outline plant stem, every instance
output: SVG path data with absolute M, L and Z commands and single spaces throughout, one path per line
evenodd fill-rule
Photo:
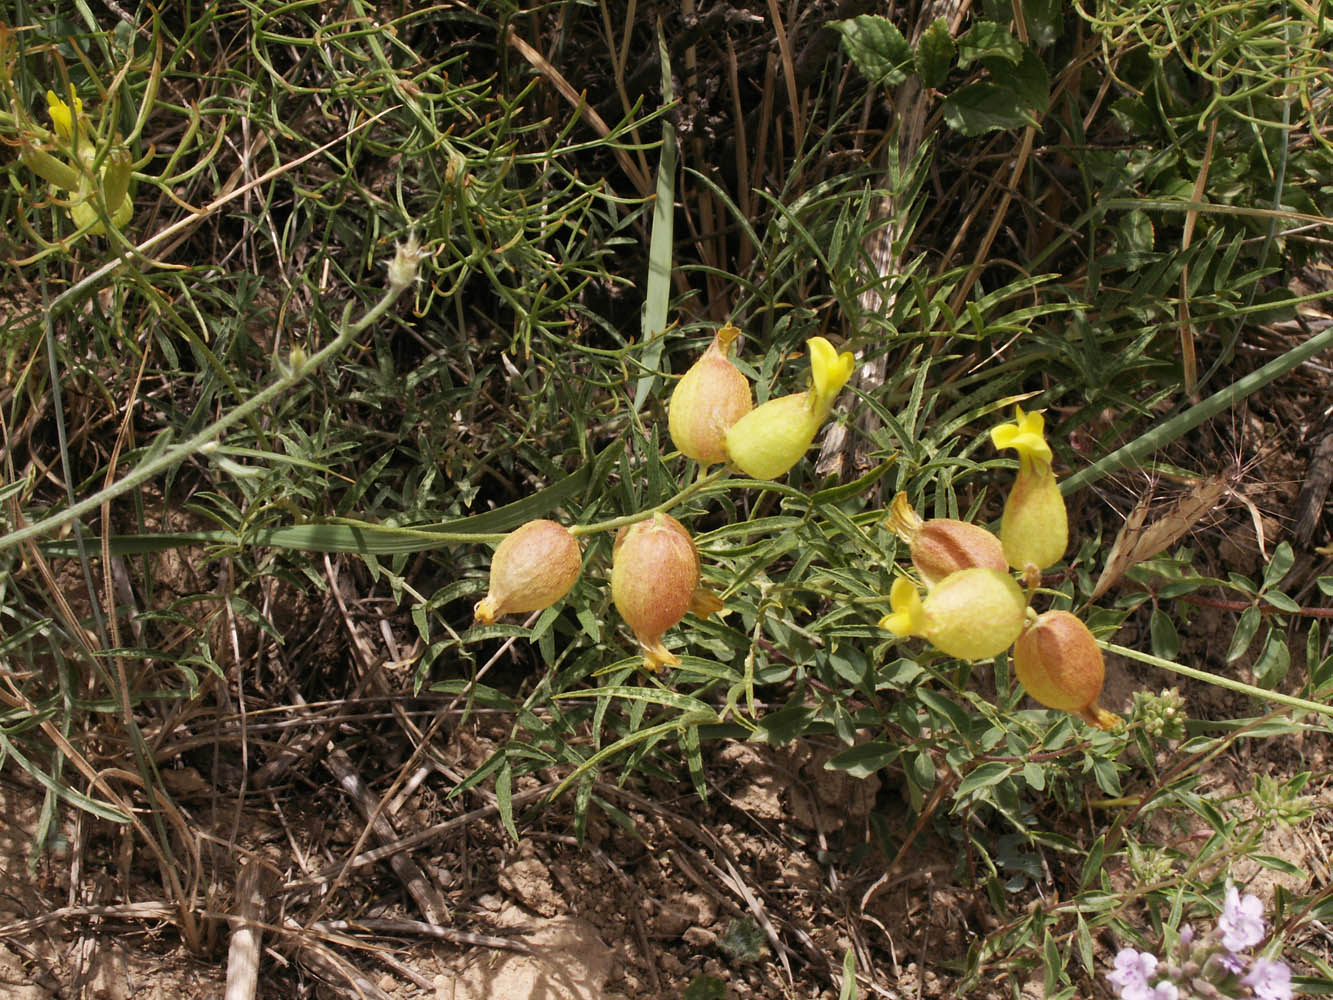
M 574 525 L 569 530 L 571 534 L 577 537 L 605 531 L 611 531 L 647 519 L 657 513 L 665 513 L 682 503 L 687 499 L 730 473 L 730 467 L 724 465 L 710 473 L 702 474 L 692 483 L 664 502 L 649 509 L 607 520 L 584 525 Z
M 1200 424 L 1227 409 L 1333 344 L 1333 325 L 1299 345 L 1177 415 L 1157 425 L 1146 433 L 1059 483 L 1061 491 L 1066 496 L 1152 454 Z
M 1236 680 L 1182 665 L 1165 659 L 1124 647 L 1098 640 L 1098 645 L 1108 652 L 1117 654 L 1185 676 L 1260 699 L 1323 715 L 1333 715 L 1333 707 L 1282 693 L 1265 689 Z

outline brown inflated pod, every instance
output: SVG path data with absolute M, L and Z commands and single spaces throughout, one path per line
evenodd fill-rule
M 929 588 L 959 569 L 984 568 L 1006 571 L 1008 566 L 1000 540 L 984 528 L 960 520 L 945 518 L 922 519 L 910 505 L 904 491 L 894 497 L 886 524 L 895 534 L 909 545 L 912 562 Z
M 700 587 L 700 562 L 693 540 L 686 529 L 675 519 L 663 513 L 655 513 L 652 517 L 620 529 L 613 544 L 612 597 L 618 611 L 633 631 L 644 652 L 644 669 L 655 672 L 680 661 L 663 644 L 663 634 L 678 623 L 689 610 L 704 616 L 722 606 L 711 593 Z
M 668 404 L 668 426 L 673 443 L 682 454 L 705 465 L 725 461 L 727 457 L 724 442 L 727 430 L 752 409 L 752 395 L 749 382 L 729 358 L 730 348 L 741 331 L 729 323 L 719 329 L 710 345 L 677 383 Z
M 525 523 L 502 540 L 492 559 L 488 594 L 474 607 L 475 619 L 482 624 L 491 624 L 501 615 L 514 613 L 525 613 L 546 608 L 565 596 L 579 577 L 581 556 L 578 542 L 565 527 L 553 521 L 539 519 Z
M 1109 729 L 1121 720 L 1114 714 L 1106 711 L 1097 704 L 1105 680 L 1105 666 L 1102 652 L 1088 628 L 1078 617 L 1068 611 L 1056 610 L 1037 615 L 1019 637 L 1014 647 L 1013 660 L 1016 674 L 1030 696 L 1043 705 L 1075 713 L 1098 728 Z

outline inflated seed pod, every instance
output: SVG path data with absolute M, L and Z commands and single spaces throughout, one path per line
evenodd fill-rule
M 1001 541 L 983 527 L 955 519 L 943 518 L 922 519 L 911 506 L 904 491 L 894 497 L 886 524 L 899 538 L 908 543 L 913 564 L 929 588 L 957 570 L 978 567 L 1006 571 L 1007 565 Z
M 752 395 L 748 380 L 730 360 L 728 352 L 741 330 L 729 323 L 718 330 L 711 344 L 677 383 L 668 404 L 669 432 L 675 447 L 684 455 L 705 465 L 725 461 L 727 457 L 724 443 L 726 431 L 753 408 Z
M 644 669 L 656 672 L 680 660 L 663 645 L 663 634 L 678 623 L 689 610 L 704 616 L 722 606 L 710 592 L 700 587 L 700 562 L 693 540 L 686 529 L 674 517 L 656 512 L 652 517 L 620 529 L 613 544 L 612 597 L 618 611 L 632 630 L 644 652 Z
M 755 408 L 735 422 L 723 437 L 728 460 L 747 475 L 757 479 L 770 480 L 783 475 L 802 458 L 811 445 L 819 428 L 830 413 L 835 400 L 854 369 L 854 356 L 849 352 L 838 353 L 831 343 L 823 337 L 814 337 L 807 341 L 811 364 L 811 387 L 808 391 L 775 398 Z
M 1008 564 L 1023 573 L 1033 566 L 1037 570 L 1048 568 L 1062 558 L 1068 544 L 1067 515 L 1064 501 L 1051 466 L 1052 452 L 1044 437 L 1044 420 L 1040 413 L 1026 413 L 1016 406 L 1016 422 L 992 428 L 992 440 L 997 448 L 1014 448 L 1019 454 L 1018 476 L 1007 498 L 1002 518 L 1000 537 Z
M 1120 721 L 1117 716 L 1100 708 L 1097 702 L 1105 680 L 1105 667 L 1102 652 L 1088 628 L 1078 617 L 1068 611 L 1056 610 L 1043 613 L 1028 625 L 1016 642 L 1013 654 L 1015 673 L 1029 695 L 1042 705 L 1075 713 L 1097 727 L 1107 730 Z
M 548 607 L 565 596 L 579 577 L 582 557 L 578 542 L 565 527 L 553 521 L 539 519 L 527 522 L 506 536 L 497 548 L 492 560 L 488 594 L 474 607 L 475 619 L 482 624 L 491 624 L 501 615 L 536 611 Z
M 965 660 L 979 660 L 991 658 L 1006 650 L 1018 637 L 1023 627 L 1026 607 L 1022 590 L 1008 573 L 988 568 L 974 567 L 952 572 L 932 587 L 923 601 L 915 585 L 902 577 L 895 581 L 890 596 L 892 612 L 880 620 L 879 625 L 897 636 L 922 636 L 944 653 Z

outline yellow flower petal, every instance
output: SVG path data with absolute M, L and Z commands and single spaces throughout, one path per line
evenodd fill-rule
M 855 366 L 854 356 L 849 352 L 838 354 L 833 346 L 826 338 L 816 336 L 807 341 L 810 356 L 814 404 L 821 421 L 831 409 L 834 400 L 850 377 Z
M 927 623 L 924 607 L 919 593 L 915 585 L 908 580 L 900 577 L 894 581 L 890 594 L 890 604 L 893 612 L 880 619 L 879 626 L 900 637 L 925 636 Z
M 1025 414 L 1021 407 L 1016 406 L 1016 422 L 1011 424 L 1003 424 L 991 429 L 991 437 L 995 446 L 1000 449 L 1013 448 L 1019 452 L 1020 462 L 1026 461 L 1049 464 L 1052 460 L 1052 452 L 1044 437 L 1044 417 L 1036 412 Z
M 58 136 L 68 142 L 72 140 L 74 133 L 74 123 L 82 114 L 83 109 L 81 100 L 72 94 L 72 87 L 71 94 L 73 98 L 73 108 L 51 90 L 47 90 L 48 111 L 52 121 L 52 125 Z

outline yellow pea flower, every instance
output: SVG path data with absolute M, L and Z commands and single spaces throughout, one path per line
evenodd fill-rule
M 57 96 L 53 90 L 47 89 L 48 112 L 51 119 L 53 128 L 59 138 L 68 143 L 73 141 L 77 133 L 82 138 L 86 138 L 86 131 L 83 126 L 83 102 L 74 94 L 71 86 L 71 97 L 73 106 Z
M 1059 561 L 1067 548 L 1068 536 L 1066 507 L 1051 466 L 1053 452 L 1044 437 L 1044 419 L 1040 413 L 1026 413 L 1016 405 L 1016 422 L 991 428 L 991 439 L 998 449 L 1014 448 L 1019 454 L 1019 473 L 1006 501 L 1001 523 L 1000 537 L 1008 564 L 1025 573 L 1030 565 L 1040 571 Z
M 901 637 L 923 637 L 944 653 L 966 661 L 992 658 L 1005 650 L 1020 636 L 1025 620 L 1026 603 L 1020 586 L 1006 572 L 982 567 L 973 567 L 953 572 L 933 586 L 924 600 L 913 583 L 903 578 L 896 579 L 890 593 L 891 613 L 880 619 L 879 626 Z
M 807 341 L 811 365 L 811 388 L 805 392 L 788 395 L 770 400 L 741 417 L 728 429 L 724 441 L 727 457 L 740 470 L 753 478 L 768 480 L 784 475 L 809 449 L 820 426 L 830 413 L 836 397 L 850 377 L 856 363 L 851 352 L 838 353 L 831 343 L 823 337 L 814 337 Z

